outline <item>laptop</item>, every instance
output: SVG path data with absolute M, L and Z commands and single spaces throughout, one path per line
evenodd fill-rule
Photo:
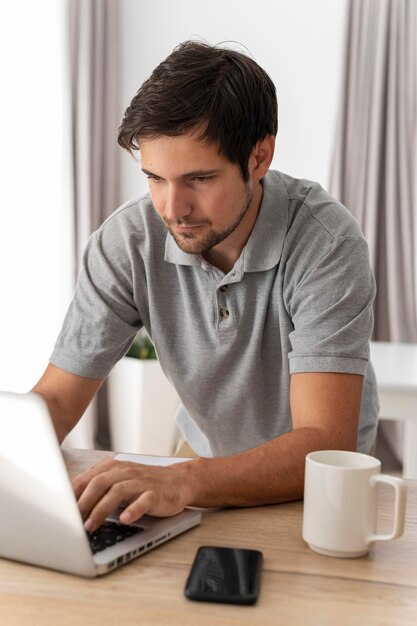
M 145 516 L 130 526 L 121 525 L 117 521 L 117 512 L 109 516 L 101 528 L 93 533 L 86 532 L 58 442 L 46 404 L 40 396 L 34 393 L 21 394 L 0 391 L 0 557 L 16 560 L 81 576 L 92 577 L 103 575 L 156 547 L 200 523 L 201 511 L 188 509 L 175 516 L 167 518 Z

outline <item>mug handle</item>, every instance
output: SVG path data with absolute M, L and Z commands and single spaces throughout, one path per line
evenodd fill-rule
M 385 483 L 391 485 L 394 489 L 396 494 L 394 516 L 394 526 L 391 534 L 377 534 L 371 535 L 366 538 L 366 543 L 370 543 L 376 541 L 388 541 L 397 538 L 402 535 L 404 531 L 405 521 L 406 497 L 407 489 L 405 481 L 399 478 L 382 474 L 376 474 L 371 477 L 370 482 L 371 486 L 374 487 L 379 483 Z

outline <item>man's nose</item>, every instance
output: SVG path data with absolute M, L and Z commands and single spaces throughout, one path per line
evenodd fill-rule
M 175 185 L 171 185 L 168 187 L 165 206 L 165 217 L 170 220 L 178 220 L 190 214 L 192 210 L 190 200 L 184 190 Z

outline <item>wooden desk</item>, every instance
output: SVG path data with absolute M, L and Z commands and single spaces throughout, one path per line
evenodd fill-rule
M 367 557 L 352 560 L 334 559 L 315 554 L 306 546 L 301 537 L 302 502 L 281 505 L 205 513 L 202 524 L 105 577 L 89 580 L 0 559 L 0 626 L 126 626 L 149 625 L 183 626 L 298 625 L 331 626 L 415 625 L 417 621 L 417 481 L 409 481 L 409 490 L 406 529 L 404 536 L 396 541 L 376 545 Z M 203 544 L 256 548 L 264 552 L 264 565 L 260 597 L 256 606 L 243 607 L 191 602 L 183 596 L 183 588 L 197 548 Z M 89 466 L 109 453 L 73 450 L 64 452 L 71 475 Z M 387 505 L 390 492 L 383 491 L 381 495 L 381 530 L 388 530 L 390 525 Z
M 403 452 L 403 477 L 417 479 L 417 344 L 394 343 L 384 342 L 371 342 L 370 346 L 371 354 L 371 361 L 374 367 L 377 380 L 380 405 L 380 419 L 404 420 Z

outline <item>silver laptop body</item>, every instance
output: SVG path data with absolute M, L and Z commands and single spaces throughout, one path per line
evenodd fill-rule
M 64 461 L 46 404 L 37 393 L 19 394 L 0 391 L 0 557 L 11 559 L 87 577 L 95 577 L 108 572 L 156 547 L 201 522 L 201 512 L 194 510 L 186 510 L 176 516 L 168 518 L 156 518 L 145 516 L 132 526 L 140 528 L 137 534 L 93 554 L 82 520 Z M 118 520 L 110 516 L 110 520 Z

